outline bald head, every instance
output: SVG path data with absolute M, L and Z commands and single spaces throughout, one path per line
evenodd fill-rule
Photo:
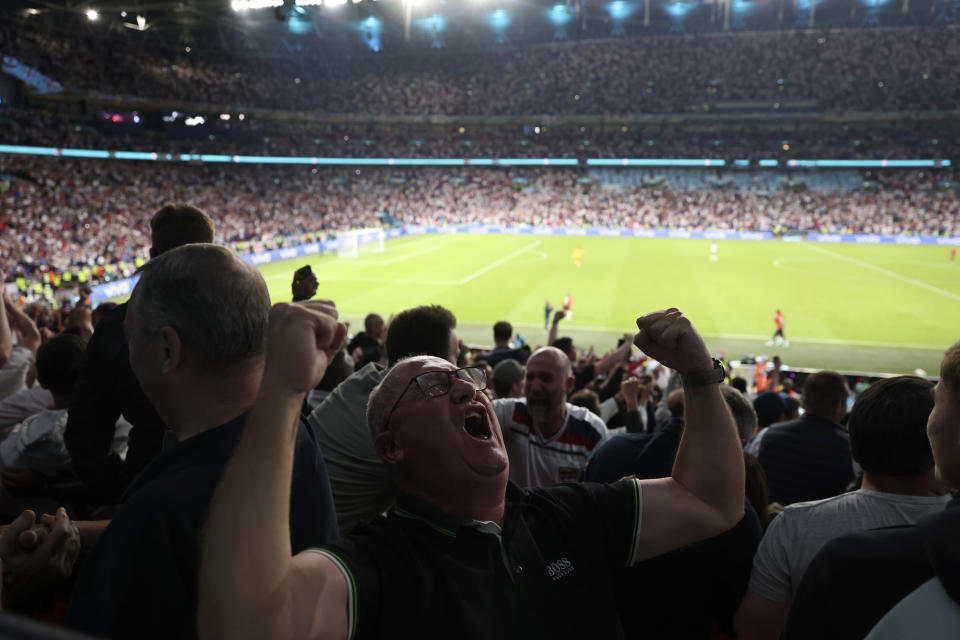
M 375 437 L 383 430 L 389 410 L 405 390 L 411 379 L 433 364 L 438 368 L 450 368 L 450 363 L 446 360 L 432 356 L 414 356 L 402 360 L 390 369 L 380 384 L 375 387 L 368 400 L 367 411 L 367 420 L 370 433 Z
M 542 347 L 532 354 L 526 363 L 525 395 L 527 407 L 537 426 L 543 433 L 548 434 L 559 429 L 565 414 L 566 396 L 573 390 L 574 382 L 570 361 L 564 352 L 554 347 Z
M 559 376 L 568 377 L 572 375 L 572 369 L 570 360 L 563 351 L 556 347 L 547 346 L 537 349 L 530 357 L 527 362 L 537 362 L 542 363 L 541 366 L 548 366 L 556 369 Z

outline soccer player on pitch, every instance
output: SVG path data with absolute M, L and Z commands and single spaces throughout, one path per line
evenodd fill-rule
M 776 326 L 776 330 L 771 339 L 766 342 L 768 346 L 775 344 L 778 345 L 789 346 L 789 340 L 785 338 L 784 331 L 785 319 L 781 310 L 777 309 L 773 318 L 773 320 Z

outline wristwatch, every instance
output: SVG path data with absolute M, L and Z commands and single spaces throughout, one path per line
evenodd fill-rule
M 718 359 L 713 358 L 714 367 L 712 369 L 690 372 L 681 374 L 681 378 L 683 387 L 688 388 L 703 386 L 710 384 L 721 383 L 725 378 L 725 371 L 722 363 Z

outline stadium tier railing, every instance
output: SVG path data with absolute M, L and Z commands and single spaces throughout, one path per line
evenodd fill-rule
M 488 234 L 587 237 L 651 238 L 764 241 L 779 237 L 770 232 L 744 231 L 605 228 L 591 227 L 551 227 L 488 225 L 453 225 L 441 226 L 410 225 L 385 229 L 383 234 L 387 240 L 406 235 L 445 234 Z M 869 234 L 828 234 L 810 233 L 805 236 L 789 236 L 792 240 L 831 243 L 925 245 L 960 245 L 960 236 L 904 236 Z M 332 239 L 267 251 L 256 252 L 240 256 L 254 266 L 336 250 L 339 246 L 338 239 Z M 108 299 L 129 295 L 138 281 L 138 276 L 93 286 L 90 298 L 93 307 Z M 358 245 L 380 241 L 381 235 L 378 229 L 357 235 Z
M 72 158 L 107 159 L 131 161 L 147 161 L 205 163 L 264 164 L 329 166 L 406 166 L 537 167 L 541 166 L 558 167 L 586 166 L 591 167 L 699 167 L 718 168 L 728 166 L 726 160 L 718 158 L 592 158 L 582 163 L 578 158 L 379 158 L 292 156 L 259 156 L 216 154 L 191 154 L 48 147 L 0 144 L 0 154 Z M 824 168 L 947 168 L 953 165 L 949 159 L 895 159 L 873 160 L 846 159 L 832 160 L 794 159 L 784 162 L 784 167 L 793 169 Z M 770 169 L 779 168 L 779 160 L 758 160 L 755 168 Z M 751 161 L 742 159 L 733 161 L 733 166 L 741 168 L 751 167 Z

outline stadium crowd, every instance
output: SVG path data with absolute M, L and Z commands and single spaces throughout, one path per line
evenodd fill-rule
M 779 360 L 733 371 L 712 356 L 698 330 L 681 311 L 644 309 L 642 286 L 635 303 L 637 333 L 587 350 L 565 334 L 571 303 L 544 307 L 544 344 L 524 343 L 507 318 L 492 326 L 493 348 L 470 350 L 458 337 L 455 311 L 438 305 L 412 307 L 386 319 L 372 308 L 359 329 L 340 321 L 335 301 L 315 299 L 319 283 L 308 264 L 293 272 L 290 303 L 271 304 L 265 280 L 237 253 L 288 246 L 360 226 L 465 224 L 960 235 L 954 170 L 862 172 L 853 188 L 825 188 L 820 173 L 500 168 L 352 168 L 84 160 L 0 155 L 0 269 L 25 294 L 27 277 L 80 284 L 71 310 L 0 294 L 0 637 L 44 637 L 10 612 L 58 624 L 63 637 L 248 639 L 253 638 L 739 638 L 745 640 L 947 638 L 960 629 L 960 343 L 945 348 L 938 383 L 918 376 L 892 376 L 850 389 L 852 380 L 832 370 L 792 377 Z M 958 108 L 960 43 L 953 28 L 746 34 L 577 43 L 470 55 L 336 60 L 218 58 L 203 52 L 139 51 L 90 34 L 52 35 L 0 24 L 0 48 L 76 89 L 207 103 L 378 115 L 683 113 L 721 101 L 776 102 L 785 109 L 896 111 Z M 729 128 L 721 146 L 710 129 L 578 130 L 550 125 L 522 136 L 485 129 L 423 136 L 386 125 L 231 124 L 232 140 L 221 131 L 182 138 L 95 134 L 101 127 L 61 114 L 8 113 L 10 143 L 177 151 L 258 152 L 328 155 L 712 155 L 756 157 L 761 138 L 776 157 L 837 144 L 797 125 L 797 140 Z M 87 284 L 135 271 L 141 276 L 128 302 L 89 307 Z M 923 124 L 865 143 L 864 155 L 937 155 L 908 140 Z M 775 339 L 785 345 L 784 317 L 777 311 Z
M 797 190 L 795 179 L 776 188 L 720 188 L 703 179 L 691 185 L 673 186 L 668 181 L 653 181 L 650 186 L 605 186 L 602 175 L 573 170 L 496 169 L 436 169 L 267 167 L 165 164 L 162 171 L 144 172 L 142 163 L 7 157 L 0 157 L 0 203 L 0 253 L 5 280 L 32 273 L 44 265 L 54 271 L 122 265 L 112 276 L 127 275 L 147 256 L 145 203 L 156 208 L 173 198 L 188 200 L 207 210 L 217 223 L 217 240 L 247 252 L 299 244 L 342 229 L 382 225 L 378 214 L 386 214 L 396 224 L 418 225 L 475 224 L 738 230 L 800 232 L 960 235 L 960 206 L 951 191 L 938 188 L 948 175 L 941 172 L 893 171 L 870 175 L 874 188 L 853 191 Z M 642 174 L 657 177 L 654 170 Z
M 832 370 L 791 377 L 776 358 L 772 369 L 757 367 L 751 383 L 712 358 L 695 326 L 676 308 L 638 316 L 638 330 L 598 357 L 562 335 L 569 310 L 546 309 L 546 345 L 519 344 L 508 321 L 493 325 L 493 349 L 471 352 L 457 339 L 455 314 L 439 305 L 410 308 L 386 320 L 374 311 L 352 336 L 330 300 L 314 300 L 318 284 L 309 267 L 296 270 L 290 286 L 295 302 L 272 305 L 258 270 L 214 242 L 217 221 L 192 205 L 169 204 L 148 217 L 149 258 L 129 302 L 91 310 L 82 305 L 60 326 L 4 297 L 0 312 L 0 495 L 2 607 L 104 638 L 246 638 L 540 635 L 546 627 L 554 637 L 791 638 L 896 638 L 904 627 L 915 637 L 948 637 L 960 613 L 955 543 L 960 523 L 950 492 L 960 486 L 960 343 L 945 351 L 938 385 L 916 376 L 894 376 L 861 386 L 849 414 L 850 381 Z M 4 635 L 28 632 L 15 618 L 0 614 Z
M 592 41 L 471 54 L 440 53 L 418 56 L 307 57 L 294 54 L 273 58 L 197 51 L 140 49 L 135 38 L 124 39 L 77 29 L 61 35 L 8 25 L 0 28 L 0 49 L 59 81 L 67 88 L 115 95 L 188 101 L 193 104 L 226 105 L 335 113 L 363 113 L 369 115 L 520 115 L 583 114 L 598 115 L 702 112 L 712 103 L 759 103 L 782 110 L 865 111 L 952 110 L 960 103 L 960 46 L 955 27 L 835 30 L 819 32 L 767 32 Z
M 755 163 L 758 159 L 865 158 L 869 159 L 950 157 L 960 138 L 960 131 L 951 119 L 850 122 L 758 122 L 670 123 L 544 124 L 535 116 L 526 124 L 454 124 L 446 125 L 354 123 L 331 123 L 308 120 L 271 120 L 233 113 L 229 121 L 220 120 L 218 113 L 203 112 L 204 125 L 188 126 L 183 121 L 194 114 L 181 112 L 172 123 L 162 120 L 170 114 L 148 116 L 142 108 L 139 113 L 140 123 L 131 123 L 132 112 L 102 112 L 79 116 L 66 110 L 8 108 L 0 111 L 5 143 L 69 148 L 148 151 L 162 153 L 190 153 L 348 157 L 583 158 L 639 157 L 748 159 Z M 126 122 L 114 123 L 110 118 L 125 117 Z

